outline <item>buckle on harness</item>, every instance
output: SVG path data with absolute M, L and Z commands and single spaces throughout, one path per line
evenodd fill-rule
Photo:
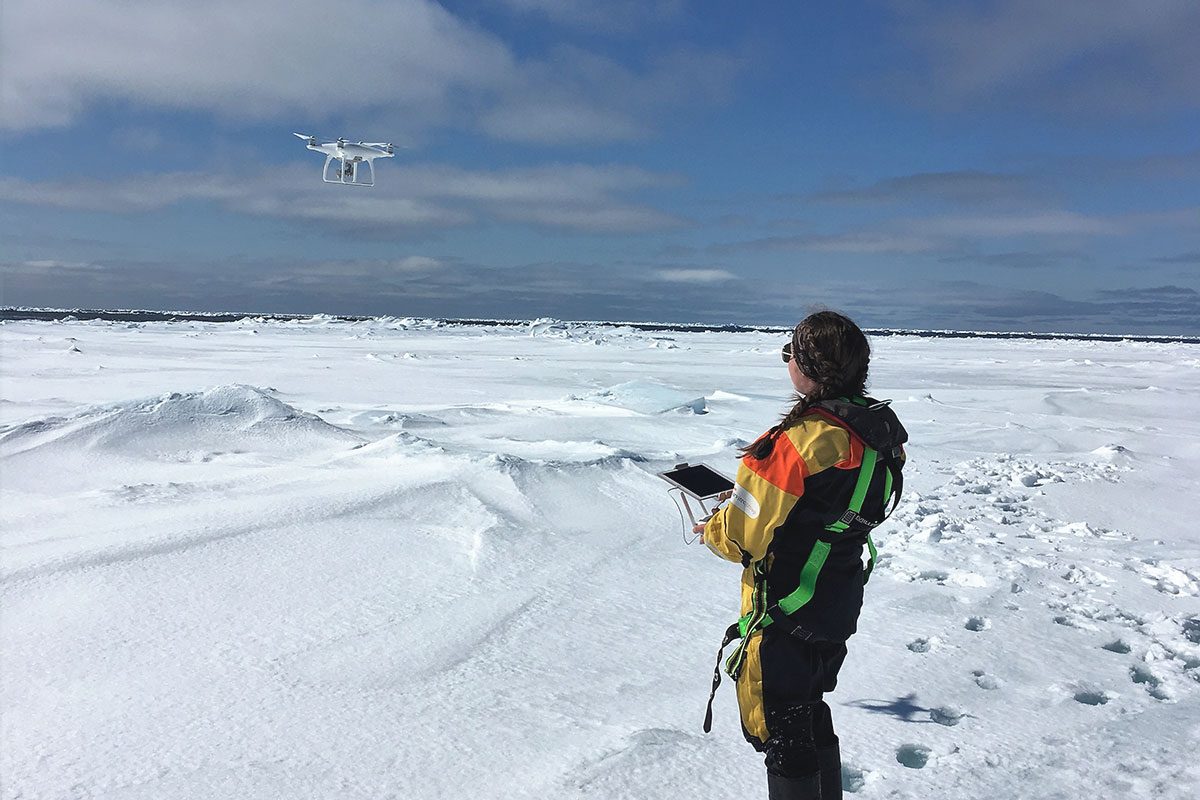
M 787 631 L 788 635 L 793 636 L 803 641 L 808 641 L 814 638 L 815 634 L 794 621 L 791 615 L 787 614 L 777 603 L 768 608 L 767 612 L 773 624 L 779 626 Z

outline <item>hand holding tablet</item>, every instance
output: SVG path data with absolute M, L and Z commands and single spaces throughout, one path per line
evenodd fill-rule
M 722 474 L 703 464 L 694 465 L 683 463 L 657 474 L 675 488 L 669 492 L 677 492 L 683 503 L 680 513 L 685 529 L 685 541 L 692 542 L 696 539 L 686 540 L 686 534 L 689 519 L 693 533 L 701 533 L 706 522 L 716 513 L 719 503 L 730 497 L 735 483 Z M 698 501 L 701 518 L 696 517 L 688 500 L 689 496 Z M 704 501 L 712 501 L 712 509 L 707 508 Z M 686 510 L 687 520 L 683 519 Z

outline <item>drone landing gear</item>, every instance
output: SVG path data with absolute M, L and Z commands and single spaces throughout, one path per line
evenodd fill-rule
M 327 183 L 338 183 L 342 184 L 369 187 L 374 185 L 374 172 L 371 160 L 362 160 L 342 159 L 335 156 L 327 156 L 323 173 L 323 180 Z M 360 165 L 368 167 L 360 180 Z

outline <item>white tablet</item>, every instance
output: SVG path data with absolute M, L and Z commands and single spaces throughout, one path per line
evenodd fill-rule
M 705 499 L 733 489 L 735 485 L 733 481 L 704 464 L 689 465 L 685 463 L 676 465 L 673 469 L 658 473 L 660 477 L 698 499 Z

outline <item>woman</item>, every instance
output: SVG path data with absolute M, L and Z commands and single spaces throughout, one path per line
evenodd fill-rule
M 861 609 L 864 585 L 874 564 L 875 549 L 869 533 L 899 500 L 905 431 L 887 405 L 864 396 L 871 349 L 864 334 L 849 318 L 824 310 L 806 317 L 796 328 L 782 355 L 799 398 L 781 422 L 743 450 L 732 500 L 696 529 L 712 552 L 743 565 L 741 621 L 727 632 L 726 641 L 742 640 L 724 667 L 735 680 L 744 735 L 765 757 L 770 799 L 841 798 L 840 745 L 823 694 L 833 690 Z M 870 552 L 870 565 L 862 566 L 864 545 Z

